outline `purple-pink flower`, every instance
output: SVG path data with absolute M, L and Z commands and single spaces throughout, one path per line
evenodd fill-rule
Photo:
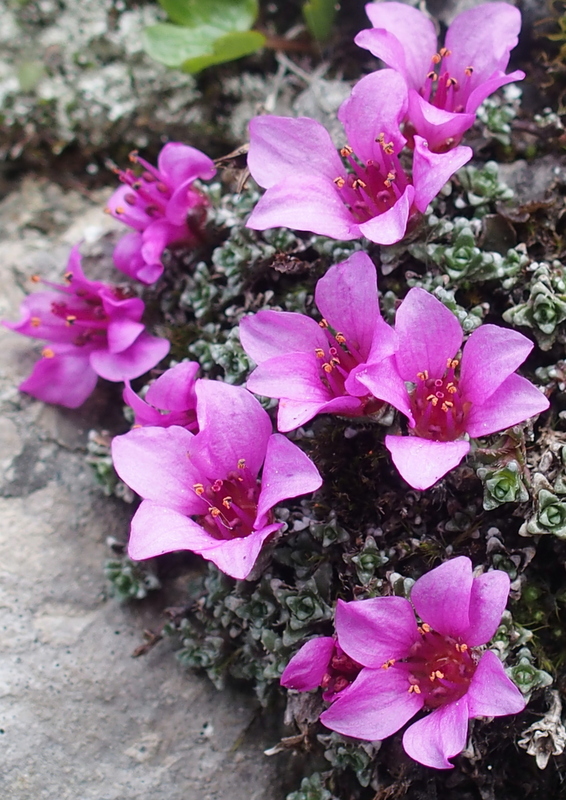
M 525 77 L 521 69 L 505 75 L 511 50 L 516 46 L 521 25 L 520 11 L 509 3 L 496 2 L 482 4 L 459 14 L 449 27 L 443 48 L 437 49 L 437 37 L 433 21 L 417 8 L 402 2 L 371 2 L 365 7 L 373 28 L 358 33 L 355 42 L 394 69 L 404 78 L 408 91 L 405 134 L 409 140 L 414 133 L 424 137 L 433 152 L 445 152 L 459 143 L 464 132 L 473 125 L 477 108 L 496 88 Z
M 149 335 L 141 321 L 145 306 L 141 299 L 131 296 L 122 288 L 87 279 L 82 270 L 79 250 L 76 246 L 71 253 L 65 276 L 65 284 L 42 282 L 56 290 L 36 292 L 25 298 L 21 305 L 21 320 L 15 323 L 3 322 L 5 326 L 23 335 L 46 340 L 48 344 L 43 348 L 41 361 L 37 362 L 31 375 L 18 388 L 43 401 L 73 408 L 80 406 L 94 390 L 98 376 L 116 382 L 136 378 L 152 368 L 167 355 L 171 344 L 166 340 Z
M 469 718 L 517 714 L 526 706 L 522 695 L 505 673 L 503 665 L 493 652 L 479 649 L 493 637 L 506 604 L 510 582 L 506 573 L 494 570 L 474 578 L 470 559 L 458 556 L 425 574 L 413 585 L 410 601 L 397 597 L 382 597 L 350 602 L 338 601 L 335 621 L 337 645 L 350 660 L 346 665 L 354 682 L 345 675 L 346 685 L 334 695 L 333 704 L 319 717 L 325 726 L 344 735 L 370 741 L 381 740 L 393 734 L 420 711 L 428 712 L 406 729 L 402 745 L 409 756 L 427 766 L 443 770 L 454 766 L 447 760 L 462 751 L 466 745 Z M 304 691 L 326 682 L 334 646 L 329 636 L 307 642 L 290 662 L 282 676 L 282 685 Z M 353 663 L 361 668 L 357 675 L 351 672 Z M 422 622 L 417 624 L 415 612 Z
M 197 380 L 195 385 L 199 434 L 194 435 L 182 427 L 142 427 L 115 438 L 112 445 L 112 455 L 117 474 L 144 499 L 132 521 L 128 553 L 133 560 L 141 560 L 176 550 L 190 550 L 213 562 L 220 570 L 237 579 L 245 579 L 252 569 L 265 541 L 281 528 L 283 523 L 274 522 L 273 507 L 283 500 L 312 492 L 320 487 L 322 480 L 315 466 L 299 448 L 280 434 L 273 434 L 269 416 L 252 394 L 244 388 L 210 380 Z
M 265 310 L 241 320 L 240 338 L 245 351 L 259 365 L 248 379 L 247 388 L 257 394 L 280 399 L 278 411 L 278 429 L 285 432 L 295 429 L 320 413 L 334 413 L 353 417 L 371 415 L 384 405 L 354 379 L 359 366 L 378 361 L 394 353 L 395 339 L 393 331 L 382 319 L 379 309 L 375 266 L 367 254 L 358 251 L 345 261 L 330 268 L 316 285 L 315 302 L 324 319 L 318 325 L 313 319 L 298 313 Z
M 199 150 L 181 143 L 172 142 L 165 145 L 159 154 L 157 168 L 138 156 L 136 152 L 130 155 L 130 160 L 144 168 L 139 176 L 131 170 L 117 170 L 120 179 L 125 185 L 117 190 L 108 201 L 107 212 L 136 231 L 122 237 L 114 251 L 114 260 L 117 267 L 126 274 L 146 284 L 153 284 L 161 275 L 164 269 L 160 258 L 165 248 L 174 244 L 185 244 L 194 245 L 199 239 L 200 231 L 208 202 L 205 196 L 192 185 L 196 178 L 211 179 L 216 173 L 213 161 Z
M 406 415 L 409 422 L 409 436 L 386 435 L 385 443 L 401 476 L 415 489 L 426 489 L 459 464 L 471 448 L 467 437 L 476 438 L 506 429 L 546 410 L 550 404 L 544 394 L 526 379 L 514 373 L 532 351 L 533 343 L 520 333 L 489 324 L 483 325 L 474 331 L 465 344 L 460 362 L 458 355 L 463 336 L 457 317 L 431 294 L 419 288 L 412 288 L 396 312 L 395 329 L 398 340 L 395 355 L 361 368 L 355 379 L 377 397 L 389 403 Z
M 257 204 L 248 221 L 248 227 L 261 230 L 283 226 L 345 240 L 364 237 L 381 244 L 391 244 L 402 239 L 412 216 L 418 212 L 423 212 L 453 173 L 471 159 L 472 151 L 467 147 L 456 147 L 449 153 L 441 155 L 431 152 L 425 140 L 416 135 L 411 178 L 406 174 L 397 156 L 407 141 L 398 128 L 407 110 L 407 91 L 403 77 L 392 70 L 383 70 L 365 77 L 356 84 L 351 95 L 341 106 L 338 115 L 344 126 L 348 143 L 338 153 L 326 129 L 319 123 L 309 118 L 290 118 L 271 116 L 255 117 L 250 124 L 249 169 L 256 182 L 267 190 Z
M 175 425 L 186 428 L 195 434 L 198 430 L 196 407 L 195 380 L 199 367 L 198 362 L 182 362 L 167 370 L 149 386 L 144 399 L 134 392 L 129 381 L 125 381 L 126 385 L 123 394 L 123 399 L 133 410 L 135 427 L 155 426 L 160 427 L 169 427 Z

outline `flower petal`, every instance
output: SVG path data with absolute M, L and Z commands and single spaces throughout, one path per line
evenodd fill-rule
M 350 344 L 361 356 L 364 361 L 370 350 L 377 321 L 381 319 L 378 301 L 376 267 L 366 252 L 358 251 L 345 261 L 331 267 L 317 283 L 315 291 L 315 302 L 322 315 L 337 332 L 341 332 L 346 338 L 346 345 Z
M 333 637 L 319 637 L 307 641 L 291 659 L 281 676 L 280 682 L 282 686 L 299 691 L 309 691 L 319 687 L 327 670 L 335 648 L 335 641 Z
M 194 438 L 193 434 L 181 427 L 174 426 L 169 428 L 149 427 L 135 429 L 123 435 L 115 437 L 112 442 L 112 457 L 116 471 L 123 481 L 144 499 L 152 500 L 159 504 L 168 506 L 186 514 L 197 514 L 206 512 L 206 505 L 196 494 L 193 488 L 193 484 L 201 482 L 202 477 L 189 460 Z
M 456 316 L 433 295 L 420 288 L 411 288 L 396 313 L 395 328 L 399 338 L 399 347 L 396 358 L 401 377 L 405 380 L 415 382 L 418 373 L 427 370 L 431 378 L 442 377 L 446 369 L 448 359 L 454 358 L 462 343 L 462 329 Z
M 466 146 L 455 147 L 445 153 L 439 154 L 432 151 L 427 143 L 421 136 L 414 135 L 415 146 L 413 158 L 413 179 L 415 190 L 415 206 L 423 213 L 431 201 L 440 191 L 453 174 L 471 159 L 473 152 L 471 148 Z
M 202 556 L 211 561 L 224 573 L 238 580 L 244 580 L 249 575 L 255 564 L 266 539 L 282 527 L 282 523 L 275 523 L 255 531 L 245 537 L 217 542 L 215 547 L 203 550 Z
M 393 734 L 424 706 L 422 696 L 408 691 L 409 687 L 408 671 L 405 664 L 396 664 L 386 670 L 363 669 L 351 686 L 346 689 L 320 717 L 321 722 L 330 729 L 347 736 L 370 741 L 381 740 Z
M 431 713 L 411 725 L 403 735 L 403 747 L 408 755 L 421 764 L 438 769 L 449 769 L 454 767 L 447 759 L 459 754 L 466 746 L 469 719 L 467 699 L 465 695 L 459 700 L 436 709 Z
M 387 245 L 397 243 L 405 236 L 411 207 L 414 197 L 414 187 L 407 184 L 402 194 L 391 208 L 359 225 L 359 233 L 375 243 Z
M 256 205 L 246 224 L 250 228 L 260 230 L 277 227 L 288 227 L 296 230 L 307 231 L 337 239 L 348 240 L 360 237 L 360 230 L 353 216 L 344 203 L 338 189 L 333 181 L 321 175 L 307 175 L 295 174 L 287 177 L 268 189 Z M 334 173 L 334 177 L 341 176 L 345 171 L 342 166 L 339 172 Z
M 47 403 L 57 404 L 69 408 L 76 408 L 82 405 L 95 388 L 98 378 L 97 374 L 90 367 L 87 353 L 83 353 L 80 348 L 75 348 L 70 352 L 66 352 L 61 348 L 51 347 L 55 354 L 52 358 L 43 357 L 35 365 L 31 375 L 18 386 L 19 390 Z
M 110 381 L 118 382 L 128 379 L 132 379 L 140 376 L 157 365 L 168 353 L 170 348 L 170 342 L 165 339 L 151 336 L 142 332 L 130 347 L 119 353 L 111 353 L 106 350 L 98 350 L 91 353 L 90 358 L 90 364 L 97 374 Z
M 475 113 L 450 112 L 435 106 L 428 102 L 415 90 L 411 89 L 409 93 L 407 116 L 416 132 L 425 139 L 431 151 L 436 152 L 444 152 L 460 141 L 464 132 L 473 126 L 475 119 Z
M 456 637 L 463 636 L 470 626 L 470 603 L 473 581 L 471 560 L 464 556 L 459 556 L 443 563 L 439 566 L 420 577 L 412 587 L 410 599 L 419 617 L 441 635 Z
M 344 173 L 344 168 L 329 133 L 318 121 L 305 117 L 296 118 L 265 115 L 253 118 L 250 123 L 250 144 L 247 161 L 252 176 L 261 187 L 269 188 L 292 176 L 297 176 L 299 180 L 308 185 L 313 175 L 330 180 Z
M 158 157 L 158 169 L 171 184 L 175 186 L 199 178 L 204 180 L 211 179 L 216 173 L 216 169 L 212 160 L 198 149 L 178 142 L 168 142 L 161 150 Z
M 190 518 L 171 508 L 145 499 L 138 509 L 132 520 L 128 551 L 129 557 L 136 561 L 154 557 L 165 553 L 186 550 L 201 554 L 205 552 L 209 546 L 215 547 L 217 541 L 195 522 Z
M 516 374 L 511 374 L 501 385 L 482 405 L 472 405 L 466 421 L 466 429 L 469 435 L 474 438 L 484 436 L 513 426 L 548 409 L 549 401 L 543 393 L 526 379 Z
M 475 330 L 465 344 L 461 365 L 460 380 L 460 389 L 465 400 L 477 404 L 483 404 L 503 382 L 526 360 L 534 345 L 529 339 L 516 331 L 485 323 Z
M 313 354 L 316 348 L 326 348 L 327 340 L 323 332 L 315 320 L 302 314 L 292 312 L 261 310 L 255 314 L 245 317 L 240 321 L 239 334 L 242 346 L 248 355 L 259 365 L 271 358 L 289 353 L 304 353 Z
M 293 400 L 286 398 L 281 399 L 278 407 L 277 426 L 280 432 L 289 432 L 305 424 L 319 414 L 326 413 L 335 413 L 347 416 L 360 416 L 362 408 L 361 401 L 357 397 L 341 396 L 322 402 L 314 402 Z
M 409 602 L 405 598 L 393 597 L 380 597 L 357 601 L 345 602 L 339 599 L 336 607 L 335 626 L 339 644 L 346 654 L 362 665 L 374 669 L 380 669 L 389 659 L 399 659 L 407 656 L 411 647 L 419 637 L 414 611 Z
M 503 612 L 506 606 L 509 593 L 510 580 L 508 575 L 500 570 L 492 570 L 473 579 L 470 600 L 469 614 L 470 624 L 466 632 L 462 634 L 463 640 L 471 647 L 482 645 L 490 641 L 499 626 Z
M 146 401 L 156 408 L 171 411 L 184 411 L 197 405 L 194 389 L 195 378 L 200 366 L 198 362 L 187 361 L 178 364 L 164 372 L 149 388 L 145 397 Z
M 333 392 L 323 384 L 321 377 L 321 362 L 315 355 L 313 350 L 312 354 L 300 353 L 290 353 L 272 358 L 260 364 L 248 378 L 246 385 L 250 391 L 263 396 L 289 399 L 301 401 L 323 403 L 333 398 Z
M 463 440 L 448 442 L 440 442 L 424 439 L 414 436 L 398 436 L 386 435 L 385 444 L 400 475 L 415 489 L 424 490 L 429 488 L 433 485 L 448 472 L 457 466 L 469 451 L 470 447 L 469 442 Z
M 470 718 L 481 716 L 488 717 L 493 717 L 519 713 L 524 709 L 526 704 L 522 694 L 506 674 L 503 665 L 494 652 L 488 651 L 482 655 L 471 682 L 466 696 L 468 701 Z
M 520 69 L 506 75 L 501 72 L 494 73 L 490 78 L 476 87 L 469 96 L 466 102 L 466 112 L 475 114 L 478 107 L 486 98 L 499 88 L 512 82 L 523 80 L 526 74 Z
M 389 357 L 376 364 L 362 365 L 351 374 L 346 385 L 348 386 L 354 379 L 369 390 L 375 397 L 392 405 L 408 417 L 410 424 L 414 424 L 409 397 L 405 384 L 398 371 L 395 357 Z
M 266 524 L 269 511 L 282 500 L 299 496 L 315 491 L 322 485 L 322 479 L 315 465 L 299 447 L 280 434 L 273 434 L 268 439 L 261 481 L 261 491 L 258 501 L 257 514 L 254 527 L 258 528 Z

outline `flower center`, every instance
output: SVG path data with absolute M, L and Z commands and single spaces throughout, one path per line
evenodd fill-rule
M 451 112 L 462 113 L 465 109 L 465 102 L 469 94 L 472 75 L 474 70 L 472 66 L 465 67 L 463 82 L 451 76 L 448 68 L 449 64 L 448 59 L 452 52 L 444 47 L 432 56 L 431 63 L 431 69 L 427 75 L 425 83 L 421 90 L 421 94 L 425 100 L 438 108 Z
M 385 141 L 385 135 L 381 132 L 376 140 L 380 147 L 377 158 L 369 161 L 364 165 L 358 162 L 351 147 L 346 145 L 339 152 L 351 168 L 350 172 L 333 180 L 339 190 L 343 201 L 358 222 L 363 223 L 390 209 L 403 193 L 408 181 L 394 154 L 393 143 Z
M 257 511 L 258 500 L 261 486 L 246 466 L 244 459 L 239 459 L 237 471 L 230 472 L 227 477 L 207 484 L 199 483 L 193 485 L 193 489 L 203 502 L 203 514 L 198 516 L 198 523 L 214 538 L 222 540 L 246 537 L 252 533 Z
M 426 370 L 417 374 L 417 381 L 415 389 L 410 394 L 411 407 L 416 424 L 413 433 L 419 437 L 439 441 L 453 441 L 465 432 L 465 420 L 469 405 L 463 401 L 459 386 L 459 380 L 455 376 L 455 371 L 459 363 L 456 359 L 448 359 L 447 368 L 443 376 L 438 378 L 431 378 Z
M 344 653 L 336 642 L 334 653 L 329 663 L 327 670 L 321 681 L 321 686 L 324 691 L 324 699 L 328 701 L 352 683 L 358 675 L 362 668 L 360 664 L 352 659 Z

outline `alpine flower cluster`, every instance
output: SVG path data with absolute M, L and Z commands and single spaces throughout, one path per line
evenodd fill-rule
M 478 717 L 493 717 L 518 713 L 526 706 L 522 695 L 505 673 L 502 663 L 493 652 L 481 649 L 494 635 L 506 605 L 510 582 L 507 574 L 497 569 L 474 577 L 470 560 L 462 556 L 446 562 L 419 578 L 412 588 L 410 599 L 390 596 L 347 602 L 338 599 L 335 622 L 336 636 L 309 640 L 290 661 L 281 678 L 283 686 L 300 691 L 307 691 L 323 686 L 325 700 L 331 704 L 319 717 L 326 727 L 344 735 L 370 741 L 381 740 L 396 732 L 418 713 L 426 712 L 403 733 L 403 746 L 408 755 L 427 766 L 443 770 L 454 766 L 447 760 L 463 751 L 467 739 L 468 719 Z

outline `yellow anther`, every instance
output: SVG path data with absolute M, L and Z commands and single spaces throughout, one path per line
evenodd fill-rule
M 452 51 L 444 47 L 442 47 L 439 52 L 439 55 L 443 58 L 445 58 L 451 55 Z
M 202 483 L 198 483 L 193 485 L 193 487 L 197 495 L 200 496 L 205 492 L 204 487 Z
M 453 394 L 457 393 L 457 387 L 451 382 L 445 386 L 446 390 L 449 394 Z
M 330 360 L 330 363 L 333 367 L 338 365 L 340 364 L 340 360 L 336 357 L 332 357 Z
M 386 670 L 393 666 L 396 662 L 396 659 L 388 659 L 381 667 L 381 668 Z
M 409 694 L 413 693 L 417 694 L 421 694 L 421 690 L 419 686 L 415 684 L 411 684 L 409 687 L 408 692 Z
M 459 647 L 457 646 L 460 652 L 464 652 L 468 650 L 468 648 L 467 644 L 463 643 L 459 645 Z
M 53 358 L 55 355 L 54 351 L 50 348 L 49 347 L 45 347 L 44 349 L 43 347 L 42 353 L 41 353 L 44 358 Z
M 246 463 L 245 459 L 241 458 L 243 459 L 239 459 L 237 465 L 238 469 L 245 469 L 246 467 Z
M 458 90 L 459 86 L 457 79 L 450 77 L 446 82 L 447 89 L 453 86 L 455 90 Z
M 232 498 L 228 496 L 227 496 L 222 500 L 222 504 L 226 509 L 230 509 L 232 504 Z
M 66 318 L 66 325 L 69 326 L 71 326 L 76 320 L 78 318 L 74 315 L 67 315 Z
M 432 56 L 431 60 L 435 65 L 440 63 L 442 59 L 442 54 L 440 53 L 436 53 Z
M 435 82 L 438 80 L 438 76 L 434 71 L 430 71 L 427 75 L 426 77 L 433 82 Z
M 429 374 L 427 370 L 417 373 L 417 378 L 424 381 L 428 380 Z
M 119 215 L 123 214 L 125 213 L 125 209 L 122 207 L 116 207 L 115 209 L 115 213 Z
M 323 365 L 322 363 L 322 369 L 328 374 L 332 372 L 333 368 L 332 364 L 327 362 L 326 361 Z
M 383 142 L 382 147 L 384 151 L 387 155 L 393 155 L 394 151 L 394 147 L 392 142 L 387 143 Z
M 316 347 L 315 352 L 316 357 L 321 359 L 324 358 L 324 352 L 322 348 L 317 348 Z
M 454 370 L 458 367 L 459 363 L 459 359 L 450 359 L 450 357 L 447 361 L 447 368 L 450 369 L 454 369 Z
M 340 149 L 340 155 L 343 157 L 347 157 L 352 155 L 353 154 L 353 150 L 348 144 Z
M 384 185 L 388 188 L 390 188 L 392 184 L 396 177 L 396 173 L 394 171 L 390 171 L 387 175 L 387 177 L 385 181 L 384 180 Z
M 73 278 L 73 274 L 70 272 L 66 272 L 63 277 L 66 283 L 71 283 L 71 282 Z
M 30 276 L 30 281 L 34 283 L 38 283 L 41 282 L 41 279 L 39 275 L 34 275 Z
M 465 68 L 464 72 L 466 76 L 471 77 L 473 73 L 474 70 L 472 66 L 469 66 Z
M 431 394 L 426 398 L 427 402 L 428 400 L 435 408 L 438 403 L 438 399 L 436 396 L 436 395 Z
M 209 507 L 208 511 L 213 518 L 216 518 L 221 515 L 221 511 L 216 507 L 212 506 L 213 507 Z
M 453 408 L 454 404 L 450 401 L 445 401 L 442 403 L 441 410 L 446 413 L 447 413 L 449 409 Z
M 41 323 L 41 319 L 39 317 L 35 316 L 30 319 L 30 323 L 32 327 L 39 327 Z
M 329 325 L 326 319 L 323 318 L 319 323 L 318 323 L 321 328 L 326 329 L 330 326 Z
M 436 670 L 435 673 L 436 678 L 441 679 L 443 679 L 445 676 L 443 672 L 439 670 Z
M 346 343 L 346 339 L 344 335 L 342 333 L 338 332 L 335 336 L 335 339 L 339 345 L 340 343 L 341 345 Z
M 418 627 L 418 632 L 422 634 L 428 633 L 432 630 L 430 625 L 426 623 L 423 623 L 422 625 Z
M 367 184 L 363 181 L 360 179 L 355 179 L 352 184 L 352 188 L 355 189 L 361 188 L 362 189 L 366 188 Z
M 338 176 L 338 177 L 333 180 L 333 181 L 339 189 L 343 188 L 345 184 L 345 179 L 342 177 Z

